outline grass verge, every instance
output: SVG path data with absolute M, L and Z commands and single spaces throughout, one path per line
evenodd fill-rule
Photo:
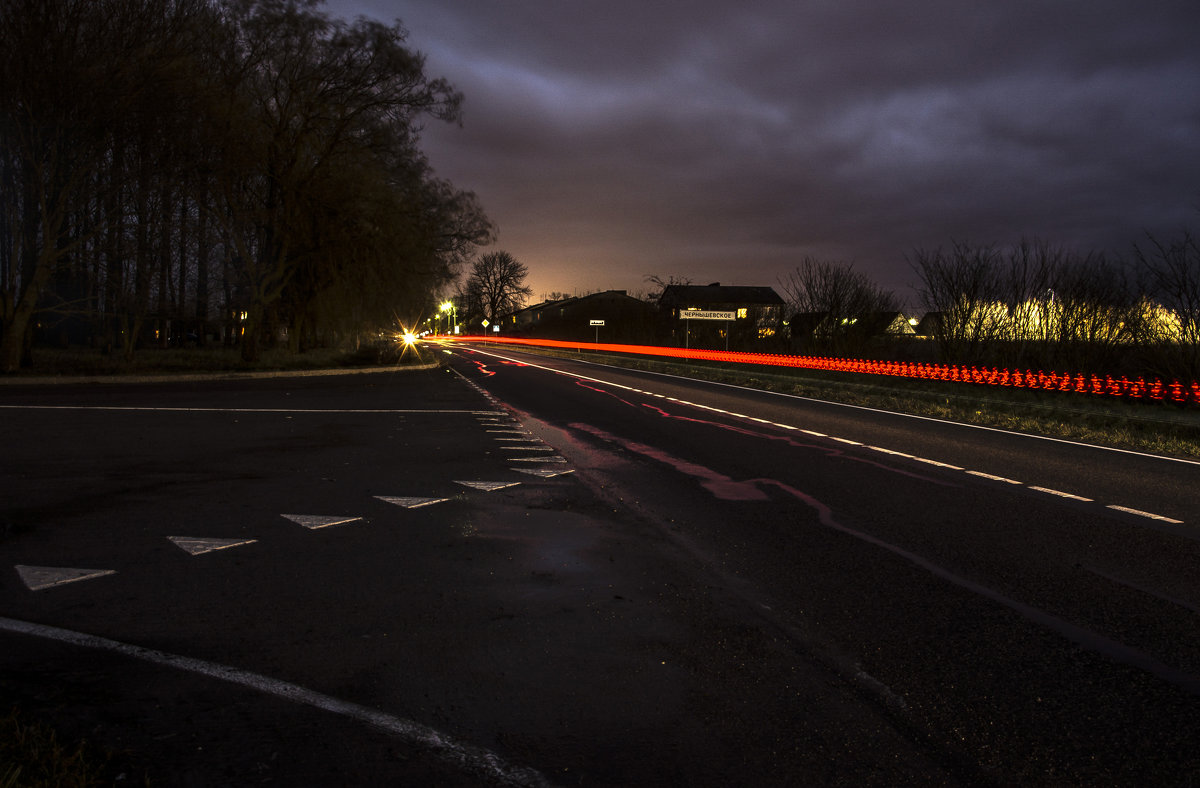
M 26 718 L 18 710 L 14 709 L 0 719 L 0 788 L 78 788 L 111 784 L 111 775 L 107 774 L 108 757 L 84 742 L 68 745 L 62 744 L 52 728 Z

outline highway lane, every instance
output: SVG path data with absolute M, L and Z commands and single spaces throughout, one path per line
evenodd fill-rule
M 606 785 L 1185 784 L 1196 771 L 1196 552 L 1186 489 L 1163 499 L 1132 478 L 1119 499 L 1179 516 L 1180 526 L 1108 509 L 1107 502 L 1066 499 L 967 472 L 877 450 L 894 446 L 848 410 L 583 366 L 573 378 L 540 367 L 577 365 L 527 356 L 470 353 L 458 347 L 447 370 L 310 379 L 4 389 L 1 393 L 0 619 L 106 640 L 83 648 L 50 632 L 0 626 L 0 690 L 75 726 L 70 730 L 128 753 L 159 784 L 488 784 L 501 782 Z M 95 567 L 112 573 L 41 589 L 18 567 Z M 926 424 L 907 432 L 889 421 L 899 444 L 944 462 Z M 1081 473 L 1054 482 L 1066 490 L 1098 473 L 1120 479 L 1120 467 L 1076 458 Z M 221 549 L 194 555 L 171 537 L 229 540 Z M 294 516 L 354 517 L 319 528 Z
M 680 546 L 712 576 L 712 586 L 758 614 L 803 662 L 834 670 L 887 711 L 896 726 L 962 779 L 1001 783 L 1188 784 L 1200 770 L 1200 586 L 1195 580 L 1199 560 L 1200 474 L 1196 465 L 619 370 L 483 346 L 452 346 L 454 368 L 489 392 L 569 460 L 597 496 Z
M 1133 509 L 1157 516 L 1152 522 L 1179 520 L 1190 526 L 1182 531 L 1200 536 L 1200 461 L 1176 460 L 981 427 L 821 401 L 715 383 L 700 384 L 668 375 L 645 373 L 586 363 L 586 356 L 570 367 L 577 376 L 601 375 L 604 380 L 633 389 L 647 389 L 652 381 L 654 393 L 730 413 L 741 413 L 773 423 L 779 423 L 838 439 L 931 460 L 1045 489 L 1066 492 L 1109 505 Z M 482 345 L 480 352 L 495 352 L 548 368 L 559 368 L 566 363 L 559 359 Z

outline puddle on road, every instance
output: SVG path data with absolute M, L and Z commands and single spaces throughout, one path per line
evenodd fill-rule
M 460 535 L 473 539 L 490 540 L 504 544 L 504 550 L 519 567 L 529 573 L 544 576 L 548 574 L 576 577 L 596 572 L 601 565 L 610 563 L 599 548 L 602 538 L 603 522 L 587 515 L 571 512 L 497 507 L 475 517 L 460 528 Z

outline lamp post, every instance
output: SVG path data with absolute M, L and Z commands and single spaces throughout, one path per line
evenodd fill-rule
M 450 300 L 443 302 L 440 306 L 440 311 L 451 319 L 452 324 L 456 327 L 456 305 Z M 453 333 L 453 330 L 447 330 L 446 333 Z

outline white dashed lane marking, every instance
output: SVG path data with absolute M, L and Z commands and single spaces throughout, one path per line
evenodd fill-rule
M 178 412 L 297 413 L 400 413 L 472 414 L 500 446 L 514 452 L 554 452 L 553 447 L 548 446 L 525 429 L 504 410 L 414 410 L 410 409 L 344 410 L 260 409 L 228 408 L 175 408 L 32 406 L 44 410 L 145 411 Z M 23 583 L 30 591 L 40 591 L 71 583 L 94 579 L 116 574 L 116 570 L 110 569 L 14 565 L 15 570 Z M 168 536 L 168 541 L 191 556 L 198 556 L 217 551 L 254 544 L 257 539 L 192 536 Z M 283 514 L 279 516 L 310 530 L 314 530 L 364 521 L 362 516 L 295 514 Z M 452 500 L 444 497 L 396 496 L 373 496 L 381 501 L 408 509 L 425 507 Z M 521 481 L 455 480 L 456 484 L 483 492 L 490 492 L 520 485 Z M 544 479 L 572 473 L 572 469 L 515 467 L 507 469 L 513 472 Z M 506 462 L 567 463 L 562 457 L 539 455 L 507 459 Z
M 1067 499 L 1075 500 L 1083 502 L 1093 502 L 1093 499 L 1088 498 L 1070 493 L 1053 489 L 1031 485 L 1027 488 L 1034 491 L 1040 492 Z
M 255 543 L 257 539 L 222 539 L 172 536 L 166 538 L 180 548 L 191 555 L 199 555 L 216 551 Z
M 31 591 L 36 591 L 80 581 L 116 574 L 116 570 L 33 566 L 15 565 L 15 569 L 23 582 Z
M 934 466 L 950 470 L 960 471 L 964 471 L 964 468 L 950 464 L 934 460 L 916 456 L 910 456 L 913 460 Z
M 283 514 L 282 516 L 308 529 L 316 529 L 339 525 L 362 520 L 361 517 L 330 516 Z
M 440 503 L 450 500 L 449 498 L 411 497 L 378 496 L 373 497 L 391 504 L 410 509 L 422 507 Z
M 990 474 L 978 471 L 967 470 L 966 473 L 982 478 L 1013 485 L 1022 485 L 1022 482 L 995 475 Z
M 472 481 L 456 480 L 456 484 L 462 485 L 470 488 L 488 492 L 515 486 L 519 486 L 520 482 L 484 481 Z
M 1132 508 L 1116 505 L 1108 505 L 1107 508 L 1122 512 L 1172 524 L 1183 524 L 1183 521 L 1144 511 Z
M 906 453 L 885 448 L 876 446 L 867 446 L 866 448 L 893 456 L 912 459 L 913 455 Z

